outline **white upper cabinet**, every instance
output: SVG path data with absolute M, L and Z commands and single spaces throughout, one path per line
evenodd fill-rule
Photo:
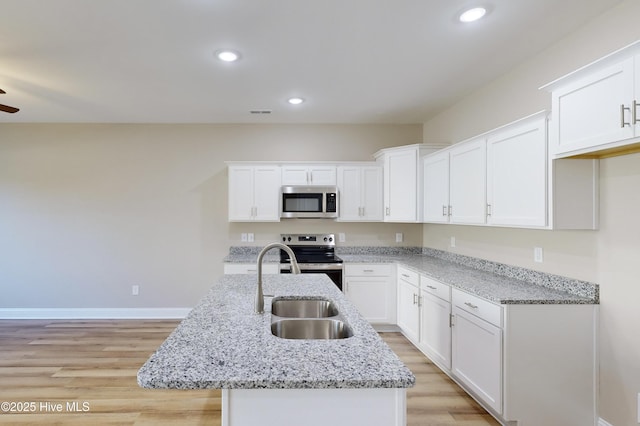
M 486 144 L 484 138 L 478 138 L 470 141 L 458 144 L 449 150 L 450 156 L 450 222 L 464 224 L 484 224 L 486 216 L 486 187 L 485 183 L 486 175 Z
M 550 128 L 550 145 L 552 156 L 556 158 L 597 153 L 607 155 L 624 152 L 629 145 L 637 145 L 640 139 L 640 41 L 630 45 L 547 85 L 542 88 L 552 92 L 552 118 Z
M 423 221 L 429 223 L 444 223 L 539 228 L 568 229 L 598 229 L 598 159 L 560 159 L 550 162 L 547 149 L 547 113 L 542 111 L 423 158 L 423 188 L 424 192 Z
M 423 208 L 424 222 L 441 223 L 449 223 L 449 217 L 449 150 L 445 150 L 441 152 L 426 156 L 423 159 L 424 197 L 424 204 Z
M 547 223 L 547 162 L 546 113 L 540 113 L 527 120 L 497 131 L 487 137 L 487 223 L 491 225 L 525 226 L 530 227 L 544 227 Z
M 416 149 L 406 149 L 390 153 L 386 156 L 384 166 L 384 188 L 385 214 L 384 221 L 407 222 L 413 222 L 417 221 L 417 162 L 418 154 Z
M 391 222 L 420 222 L 422 218 L 423 197 L 422 182 L 422 167 L 421 160 L 422 156 L 442 148 L 441 146 L 417 144 L 382 150 L 375 154 L 376 159 L 383 164 L 384 170 L 384 221 Z
M 228 221 L 280 221 L 279 207 L 281 180 L 281 172 L 280 167 L 271 165 L 230 165 L 228 169 L 229 174 L 228 197 Z
M 382 221 L 383 217 L 383 173 L 382 168 L 376 165 L 367 166 L 359 165 L 347 165 L 338 167 L 338 185 L 340 196 L 340 206 L 339 221 Z
M 336 165 L 316 165 L 302 164 L 300 165 L 286 165 L 282 166 L 282 185 L 306 185 L 329 186 L 333 186 L 337 184 L 336 171 Z

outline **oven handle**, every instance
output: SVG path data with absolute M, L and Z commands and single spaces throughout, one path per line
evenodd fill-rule
M 343 270 L 343 264 L 341 263 L 298 263 L 301 271 L 310 270 Z M 286 263 L 284 264 L 280 264 L 280 268 L 286 270 L 290 269 L 290 264 Z

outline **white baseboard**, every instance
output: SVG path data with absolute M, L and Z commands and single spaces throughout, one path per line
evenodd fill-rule
M 614 426 L 609 423 L 601 418 L 598 419 L 598 425 L 596 426 Z
M 191 310 L 191 308 L 41 308 L 0 308 L 0 319 L 183 319 Z

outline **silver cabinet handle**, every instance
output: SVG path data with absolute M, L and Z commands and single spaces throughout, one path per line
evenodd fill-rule
M 430 289 L 435 290 L 437 289 L 437 287 L 429 285 L 425 286 Z
M 402 273 L 401 276 L 405 277 L 406 278 L 410 278 L 410 275 Z
M 620 108 L 620 114 L 621 118 L 620 127 L 623 128 L 628 125 L 629 126 L 632 124 L 630 123 L 625 122 L 625 111 L 629 111 L 632 109 L 628 107 L 623 106 L 625 105 L 621 103 Z
M 634 125 L 639 122 L 640 122 L 640 120 L 637 119 L 637 107 L 640 106 L 640 104 L 635 100 L 633 100 L 631 111 L 632 113 L 632 120 L 631 124 Z
M 365 214 L 365 208 L 363 205 L 362 210 L 362 215 L 364 218 Z
M 448 212 L 448 209 L 446 205 L 443 205 L 442 216 L 447 216 Z
M 391 208 L 387 207 L 385 209 L 385 213 L 388 217 L 390 214 L 390 209 Z
M 448 216 L 452 216 L 452 210 L 453 212 L 452 205 L 449 205 L 448 208 Z
M 372 269 L 365 269 L 364 268 L 363 273 L 371 273 L 375 271 Z
M 473 304 L 469 302 L 465 302 L 464 304 L 473 309 L 477 309 L 478 307 L 478 306 Z
M 414 305 L 418 304 L 417 299 L 417 294 L 413 293 L 413 303 Z
M 492 206 L 491 204 L 487 204 L 487 216 L 491 216 L 492 212 Z

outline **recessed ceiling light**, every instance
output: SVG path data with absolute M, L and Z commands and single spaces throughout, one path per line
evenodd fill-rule
M 220 60 L 226 62 L 233 62 L 239 59 L 240 56 L 238 52 L 231 50 L 220 50 L 216 52 L 216 57 Z
M 476 7 L 467 10 L 460 14 L 459 18 L 460 22 L 467 23 L 473 22 L 478 20 L 482 18 L 486 14 L 487 10 L 482 7 Z
M 293 105 L 298 105 L 303 103 L 305 99 L 297 97 L 293 97 L 288 99 L 288 102 Z

